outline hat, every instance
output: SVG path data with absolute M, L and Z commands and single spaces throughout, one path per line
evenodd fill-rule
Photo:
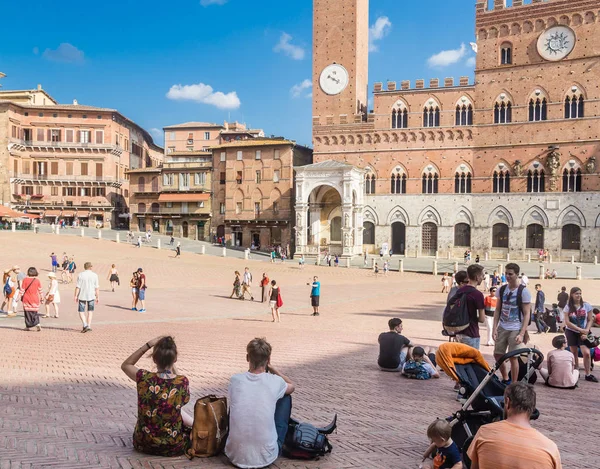
M 143 270 L 141 267 L 137 269 L 138 272 L 142 272 Z
M 12 270 L 20 270 L 20 267 L 18 265 L 14 265 L 16 266 L 13 266 Z
M 46 275 L 50 278 L 56 278 L 56 274 L 54 272 L 50 272 Z

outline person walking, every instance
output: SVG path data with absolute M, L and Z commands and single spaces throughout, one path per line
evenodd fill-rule
M 245 267 L 242 283 L 242 299 L 245 299 L 245 294 L 247 293 L 251 296 L 251 301 L 254 301 L 254 297 L 253 297 L 251 289 L 252 281 L 252 275 L 250 272 L 248 267 Z
M 441 293 L 448 293 L 449 291 L 449 280 L 448 273 L 444 273 L 441 280 L 442 284 L 442 288 Z
M 54 252 L 52 252 L 50 256 L 51 258 L 51 268 L 52 272 L 56 273 L 57 269 L 59 265 L 58 263 L 58 259 Z
M 239 271 L 235 271 L 235 278 L 234 280 L 232 294 L 231 292 L 230 298 L 232 298 L 235 296 L 236 299 L 242 299 L 241 286 L 241 275 Z
M 383 268 L 384 276 L 386 277 L 388 276 L 389 268 L 389 263 L 386 259 L 383 264 Z
M 172 247 L 174 244 L 174 242 L 175 240 L 173 236 L 170 237 L 170 243 L 169 243 Z
M 49 281 L 48 290 L 45 297 L 45 314 L 42 318 L 49 318 L 47 317 L 58 318 L 59 316 L 59 306 L 61 301 L 59 292 L 58 287 L 58 282 L 56 278 L 56 275 L 53 271 L 47 274 Z M 50 306 L 54 306 L 54 315 L 50 316 Z
M 16 316 L 16 307 L 14 299 L 17 290 L 16 286 L 16 282 L 12 279 L 13 268 L 9 269 L 6 269 L 3 274 L 3 278 L 2 282 L 3 288 L 4 299 L 0 308 L 0 312 L 5 312 L 7 317 L 12 317 Z
M 118 271 L 115 264 L 112 264 L 109 274 L 107 278 L 110 281 L 111 285 L 112 292 L 114 292 L 117 285 L 120 285 L 120 279 L 119 281 Z
M 364 252 L 363 261 L 363 266 L 365 269 L 368 265 L 368 256 L 366 251 Z
M 84 265 L 84 272 L 78 275 L 74 296 L 74 300 L 78 305 L 78 312 L 83 325 L 82 333 L 90 332 L 93 314 L 95 309 L 95 305 L 99 300 L 99 282 L 98 275 L 92 271 L 92 263 L 87 261 Z
M 138 272 L 136 271 L 132 273 L 132 277 L 130 281 L 130 285 L 132 296 L 132 305 L 131 310 L 133 311 L 137 311 L 138 293 L 137 287 L 138 285 Z
M 266 273 L 263 273 L 263 275 L 260 286 L 261 286 L 261 303 L 263 303 L 267 300 L 268 288 L 270 281 Z
M 535 284 L 536 293 L 536 298 L 533 316 L 534 320 L 536 324 L 538 334 L 546 333 L 550 329 L 543 319 L 545 311 L 545 295 L 542 289 L 541 284 Z
M 564 324 L 564 316 L 563 312 L 565 307 L 567 304 L 569 299 L 569 295 L 566 291 L 566 287 L 564 286 L 563 286 L 557 296 L 557 302 L 560 314 L 559 321 Z
M 67 269 L 67 277 L 68 283 L 72 283 L 73 281 L 73 277 L 75 273 L 77 267 L 73 257 L 69 258 L 69 263 Z
M 139 313 L 146 313 L 145 302 L 145 293 L 147 288 L 146 277 L 141 267 L 136 271 L 138 272 L 137 299 L 139 301 L 140 305 Z M 137 306 L 137 300 L 136 302 L 136 308 Z
M 311 286 L 311 292 L 310 296 L 311 300 L 311 306 L 313 307 L 313 311 L 312 316 L 319 316 L 320 292 L 321 285 L 319 281 L 317 276 L 314 275 L 312 285 L 310 282 L 306 284 Z
M 271 286 L 269 292 L 270 305 L 272 316 L 272 322 L 280 322 L 280 316 L 279 309 L 282 304 L 280 293 L 280 289 L 277 285 L 275 280 L 271 280 Z
M 578 287 L 573 287 L 570 291 L 568 302 L 564 309 L 565 329 L 565 334 L 568 345 L 575 358 L 576 369 L 579 369 L 579 349 L 582 353 L 585 372 L 585 380 L 591 382 L 597 383 L 598 379 L 591 373 L 591 355 L 590 348 L 585 343 L 589 334 L 594 321 L 593 307 L 582 299 L 582 290 Z
M 484 301 L 485 317 L 487 329 L 487 339 L 486 346 L 493 346 L 494 342 L 492 336 L 494 318 L 494 314 L 496 307 L 497 303 L 497 299 L 496 295 L 497 289 L 496 287 L 491 287 L 489 291 L 489 295 L 485 297 Z
M 182 243 L 178 242 L 175 251 L 176 253 L 175 258 L 180 258 L 181 254 L 181 244 Z
M 43 291 L 41 283 L 38 278 L 38 270 L 34 267 L 30 267 L 27 272 L 27 276 L 22 280 L 19 292 L 20 298 L 23 304 L 25 323 L 25 331 L 30 331 L 32 330 L 41 331 L 41 327 L 39 321 L 39 311 L 41 303 L 43 300 Z
M 303 270 L 305 265 L 305 259 L 303 253 L 300 257 L 299 262 L 299 266 L 300 270 Z
M 138 235 L 137 242 L 137 247 L 140 248 L 141 248 L 142 244 L 142 239 L 141 234 L 139 237 Z

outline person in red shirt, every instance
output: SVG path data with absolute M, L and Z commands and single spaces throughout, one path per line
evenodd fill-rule
M 484 302 L 485 317 L 487 328 L 487 346 L 493 346 L 494 342 L 492 337 L 493 325 L 494 313 L 496 308 L 497 302 L 496 291 L 497 293 L 497 287 L 492 287 L 489 291 L 489 295 L 485 297 Z
M 41 331 L 41 327 L 39 321 L 39 312 L 40 306 L 43 300 L 43 290 L 42 285 L 38 278 L 38 270 L 34 267 L 30 267 L 27 272 L 27 277 L 21 282 L 21 286 L 19 293 L 21 300 L 23 304 L 25 320 L 25 330 L 28 331 L 34 330 Z
M 267 299 L 267 295 L 269 290 L 269 283 L 270 281 L 266 273 L 263 273 L 263 276 L 260 284 L 262 292 L 262 297 L 261 302 L 263 303 L 268 300 Z

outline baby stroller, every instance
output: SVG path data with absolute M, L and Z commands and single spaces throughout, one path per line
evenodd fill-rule
M 437 364 L 453 379 L 460 385 L 460 393 L 466 399 L 461 409 L 447 419 L 452 424 L 452 438 L 462 453 L 466 468 L 470 467 L 470 461 L 467 455 L 467 451 L 480 426 L 504 419 L 504 392 L 507 386 L 495 374 L 503 363 L 514 357 L 527 357 L 525 361 L 525 373 L 521 380 L 528 383 L 531 377 L 541 365 L 544 359 L 543 355 L 539 350 L 531 348 L 523 348 L 503 355 L 494 366 L 490 367 L 478 350 L 460 343 L 445 343 L 440 346 L 436 355 Z M 539 417 L 537 409 L 532 416 L 533 421 Z

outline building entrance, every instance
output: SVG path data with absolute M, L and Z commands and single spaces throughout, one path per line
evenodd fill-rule
M 405 223 L 397 222 L 392 224 L 392 250 L 394 254 L 405 255 L 405 248 L 406 228 Z

